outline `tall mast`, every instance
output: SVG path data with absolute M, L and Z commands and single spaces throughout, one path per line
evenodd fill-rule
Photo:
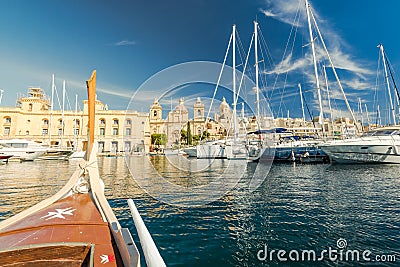
M 330 115 L 331 124 L 332 128 L 332 136 L 334 135 L 334 131 L 333 118 L 333 113 L 331 105 L 330 97 L 329 86 L 326 70 L 326 66 L 324 64 L 323 67 L 325 81 L 327 94 L 328 104 Z
M 4 91 L 5 90 L 0 89 L 0 104 L 1 104 Z
M 309 10 L 310 14 L 312 18 L 319 37 L 322 45 L 324 49 L 331 66 L 333 73 L 338 84 L 342 94 L 348 110 L 354 122 L 354 124 L 357 130 L 360 131 L 360 130 L 355 122 L 356 122 L 356 119 L 348 101 L 348 100 L 344 92 L 343 87 L 339 78 L 332 60 L 330 56 L 319 28 L 314 16 L 311 10 Z
M 96 90 L 96 70 L 94 70 L 89 80 L 86 81 L 86 83 L 88 94 L 88 142 L 86 154 L 85 156 L 88 160 L 93 146 L 94 140 L 95 112 Z
M 322 125 L 322 132 L 323 136 L 325 135 L 324 122 L 322 106 L 321 90 L 320 85 L 318 72 L 317 65 L 317 61 L 316 57 L 314 41 L 311 24 L 310 9 L 309 11 L 310 7 L 308 1 L 308 0 L 305 1 L 306 7 L 308 24 L 310 39 L 312 51 L 314 67 L 314 72 L 316 80 L 317 91 L 319 107 L 320 111 L 319 117 L 319 121 Z
M 259 77 L 258 56 L 258 22 L 256 21 L 254 21 L 254 28 L 255 46 L 255 68 L 256 74 L 255 72 L 256 92 L 256 96 L 257 112 L 257 116 L 258 128 L 260 128 L 260 110 L 259 91 Z
M 300 83 L 298 83 L 299 90 L 300 94 L 301 106 L 302 110 L 302 114 L 303 122 L 305 122 L 305 117 L 304 104 L 303 99 L 302 88 Z
M 61 132 L 60 143 L 60 147 L 63 147 L 63 141 L 64 127 L 65 123 L 64 122 L 64 117 L 65 101 L 65 80 L 63 81 L 63 85 L 62 102 L 62 119 Z
M 78 128 L 78 132 L 79 134 L 79 130 L 77 122 L 77 118 L 75 117 L 77 117 L 78 101 L 78 96 L 76 93 L 75 100 L 75 104 L 74 121 L 74 128 L 73 126 L 75 139 L 74 142 L 75 140 L 74 150 L 77 150 L 78 140 L 78 135 L 76 129 Z
M 49 131 L 49 146 L 51 146 L 52 132 L 52 118 L 54 107 L 54 98 L 55 84 L 54 79 L 55 81 L 54 74 L 52 74 L 52 84 L 51 101 L 50 114 Z
M 367 105 L 368 104 L 364 103 L 366 113 L 367 119 L 368 126 L 370 123 L 369 113 L 368 110 Z
M 380 44 L 377 46 L 379 47 L 382 55 L 384 70 L 385 74 L 385 78 L 387 86 L 388 95 L 389 99 L 391 112 L 393 120 L 393 125 L 396 125 L 396 121 L 394 105 L 393 105 L 391 93 L 390 87 L 389 78 L 386 65 L 386 60 L 384 50 L 384 48 L 382 44 Z
M 237 128 L 236 123 L 236 57 L 235 53 L 236 47 L 236 37 L 235 39 L 236 31 L 236 25 L 233 25 L 233 30 L 232 34 L 233 38 L 232 41 L 233 47 L 232 45 L 233 51 L 233 76 L 233 130 L 234 144 L 236 140 L 236 132 Z
M 361 125 L 363 125 L 363 117 L 362 106 L 361 99 L 362 98 L 358 97 L 358 109 L 359 115 L 361 119 Z
M 380 107 L 381 106 L 377 105 L 377 122 L 378 126 L 381 126 L 382 124 L 381 115 L 380 111 Z

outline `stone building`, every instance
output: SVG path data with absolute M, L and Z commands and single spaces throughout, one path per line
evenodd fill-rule
M 20 138 L 32 140 L 50 146 L 55 146 L 65 148 L 85 149 L 87 141 L 87 113 L 87 100 L 84 101 L 84 107 L 82 111 L 63 110 L 52 110 L 50 100 L 41 88 L 29 88 L 28 96 L 20 97 L 17 101 L 16 107 L 0 107 L 0 118 L 2 118 L 1 131 L 1 138 L 9 139 L 16 138 Z M 148 151 L 148 147 L 150 142 L 149 114 L 143 112 L 119 110 L 109 110 L 107 106 L 100 101 L 96 99 L 96 108 L 95 137 L 99 144 L 99 152 L 109 152 L 113 153 L 122 152 Z
M 199 97 L 193 105 L 193 117 L 189 119 L 189 113 L 184 104 L 184 100 L 180 99 L 178 105 L 168 113 L 166 119 L 163 119 L 163 109 L 157 98 L 150 107 L 150 117 L 149 121 L 150 127 L 150 134 L 165 134 L 167 138 L 166 148 L 171 148 L 180 144 L 181 140 L 181 130 L 187 130 L 188 121 L 190 124 L 190 131 L 192 136 L 197 135 L 201 136 L 205 130 L 210 134 L 209 139 L 216 140 L 223 138 L 226 134 L 227 131 L 224 125 L 229 125 L 229 119 L 231 112 L 229 106 L 224 99 L 220 107 L 220 111 L 223 111 L 222 116 L 216 116 L 222 121 L 211 120 L 206 123 L 205 118 L 205 108 Z

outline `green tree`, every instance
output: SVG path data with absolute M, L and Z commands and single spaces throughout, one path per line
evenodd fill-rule
M 193 138 L 192 137 L 190 126 L 190 121 L 188 121 L 187 126 L 187 145 L 192 145 Z
M 204 130 L 200 138 L 201 140 L 205 140 L 210 138 L 210 133 L 209 132 L 205 130 L 205 132 Z
M 182 129 L 181 132 L 181 143 L 187 143 L 187 131 Z
M 193 138 L 193 144 L 196 145 L 199 143 L 200 137 L 199 135 L 193 135 L 192 140 Z
M 167 141 L 167 137 L 166 134 L 155 134 L 155 133 L 151 135 L 151 141 L 152 145 L 160 146 L 161 145 L 165 145 Z

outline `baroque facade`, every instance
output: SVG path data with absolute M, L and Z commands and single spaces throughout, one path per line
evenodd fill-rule
M 167 114 L 166 119 L 163 119 L 163 109 L 157 98 L 150 107 L 150 116 L 149 120 L 150 128 L 150 134 L 165 134 L 167 140 L 165 148 L 172 148 L 177 146 L 182 142 L 181 135 L 182 130 L 187 131 L 189 123 L 190 128 L 190 132 L 192 136 L 196 135 L 201 136 L 206 130 L 209 134 L 209 139 L 216 140 L 223 138 L 227 132 L 226 127 L 229 126 L 228 117 L 230 117 L 231 112 L 229 106 L 225 101 L 221 104 L 220 111 L 220 116 L 206 122 L 204 109 L 204 105 L 199 97 L 193 105 L 193 115 L 189 119 L 190 114 L 184 103 L 184 100 L 181 98 L 178 105 Z

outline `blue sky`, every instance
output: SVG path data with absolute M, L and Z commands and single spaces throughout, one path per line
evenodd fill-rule
M 309 45 L 309 39 L 305 21 L 304 1 L 300 3 L 298 27 L 291 28 L 299 6 L 299 0 L 212 1 L 208 0 L 190 1 L 177 0 L 169 1 L 62 1 L 50 0 L 24 1 L 19 0 L 0 2 L 0 88 L 5 91 L 1 105 L 14 106 L 17 93 L 26 93 L 29 86 L 40 86 L 50 95 L 51 74 L 55 73 L 57 89 L 61 95 L 62 80 L 66 80 L 69 99 L 72 103 L 76 93 L 82 101 L 85 97 L 85 82 L 94 68 L 98 71 L 98 97 L 114 109 L 125 109 L 131 96 L 138 87 L 154 74 L 176 64 L 194 61 L 209 61 L 222 63 L 233 24 L 237 24 L 237 29 L 246 52 L 253 32 L 253 20 L 257 19 L 270 55 L 270 60 L 265 59 L 265 77 L 264 92 L 270 99 L 275 116 L 286 116 L 288 109 L 291 116 L 301 116 L 297 84 L 301 82 L 305 92 L 305 97 L 311 108 L 317 115 Z M 378 44 L 383 43 L 394 70 L 398 71 L 400 60 L 400 52 L 397 48 L 398 39 L 396 18 L 400 5 L 398 1 L 377 1 L 373 0 L 357 1 L 333 0 L 310 1 L 325 40 L 353 109 L 357 109 L 357 100 L 359 96 L 372 114 L 376 107 L 374 101 L 378 63 Z M 332 89 L 332 96 L 338 100 L 333 109 L 345 109 L 329 69 L 328 76 Z M 297 33 L 295 42 L 289 44 L 294 48 L 284 53 L 291 29 Z M 381 112 L 384 113 L 386 96 L 382 87 L 378 99 L 381 103 Z M 185 92 L 189 95 L 197 92 L 194 86 Z M 320 49 L 318 62 L 325 64 Z M 145 105 L 136 108 L 145 111 Z M 155 95 L 149 95 L 148 102 Z

